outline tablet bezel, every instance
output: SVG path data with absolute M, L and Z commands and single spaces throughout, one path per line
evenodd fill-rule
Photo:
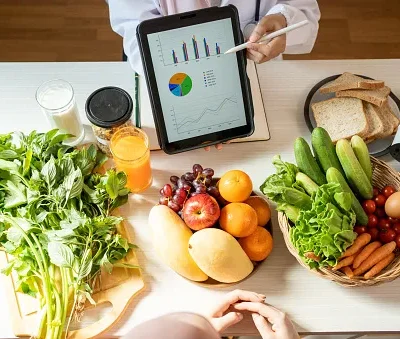
M 169 143 L 154 69 L 149 45 L 147 35 L 173 29 L 180 28 L 213 21 L 227 19 L 231 19 L 233 33 L 235 45 L 243 43 L 243 37 L 240 29 L 239 18 L 237 9 L 232 5 L 221 7 L 215 7 L 168 16 L 160 18 L 147 20 L 140 23 L 137 28 L 137 39 L 139 44 L 142 60 L 144 70 L 155 122 L 157 135 L 160 146 L 167 154 L 173 154 L 185 151 L 229 141 L 229 140 L 250 136 L 254 131 L 254 113 L 250 85 L 246 71 L 246 55 L 245 50 L 237 53 L 236 54 L 246 118 L 246 125 L 182 140 Z

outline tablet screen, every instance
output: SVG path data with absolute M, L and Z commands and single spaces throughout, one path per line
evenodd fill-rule
M 147 35 L 159 93 L 169 143 L 247 125 L 236 53 L 222 54 L 227 50 L 235 45 L 233 36 L 231 19 L 224 19 L 155 33 Z

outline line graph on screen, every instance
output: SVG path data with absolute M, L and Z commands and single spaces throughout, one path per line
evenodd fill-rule
M 236 96 L 229 96 L 219 95 L 207 99 L 207 101 L 202 101 L 186 107 L 182 106 L 181 107 L 173 106 L 171 110 L 175 124 L 174 123 L 177 133 L 179 134 L 206 129 L 210 129 L 215 126 L 222 127 L 227 127 L 239 119 L 238 113 L 236 109 L 237 107 L 237 101 Z

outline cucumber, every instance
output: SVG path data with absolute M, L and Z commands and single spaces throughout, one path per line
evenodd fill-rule
M 367 199 L 371 199 L 373 196 L 373 189 L 371 183 L 359 162 L 348 140 L 342 139 L 337 142 L 336 146 L 336 150 L 338 157 L 346 176 L 351 188 L 359 194 L 362 198 Z
M 318 127 L 313 130 L 311 140 L 314 153 L 317 161 L 322 169 L 326 173 L 329 168 L 333 167 L 339 170 L 344 177 L 345 174 L 342 168 L 336 153 L 334 145 L 327 131 L 324 128 Z
M 326 180 L 325 176 L 322 172 L 317 162 L 313 156 L 310 148 L 307 142 L 302 138 L 296 138 L 294 146 L 294 151 L 297 164 L 301 172 L 302 172 L 311 178 L 316 184 L 321 185 L 325 184 Z
M 344 177 L 338 169 L 333 167 L 328 169 L 326 173 L 326 178 L 329 183 L 336 183 L 340 185 L 343 191 L 351 194 L 352 198 L 352 209 L 356 215 L 357 223 L 360 225 L 367 225 L 368 221 L 368 217 L 362 207 L 360 203 L 347 183 Z
M 359 162 L 367 176 L 370 182 L 372 183 L 372 167 L 370 159 L 370 155 L 366 144 L 362 138 L 357 135 L 356 135 L 351 138 L 351 146 Z
M 313 196 L 311 195 L 317 191 L 319 186 L 306 175 L 304 173 L 300 172 L 299 171 L 296 175 L 296 182 L 305 190 L 308 195 Z

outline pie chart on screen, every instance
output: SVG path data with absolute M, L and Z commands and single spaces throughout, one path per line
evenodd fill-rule
M 169 89 L 172 94 L 179 97 L 182 96 L 189 94 L 192 88 L 192 79 L 185 73 L 176 73 L 170 78 L 169 83 Z

